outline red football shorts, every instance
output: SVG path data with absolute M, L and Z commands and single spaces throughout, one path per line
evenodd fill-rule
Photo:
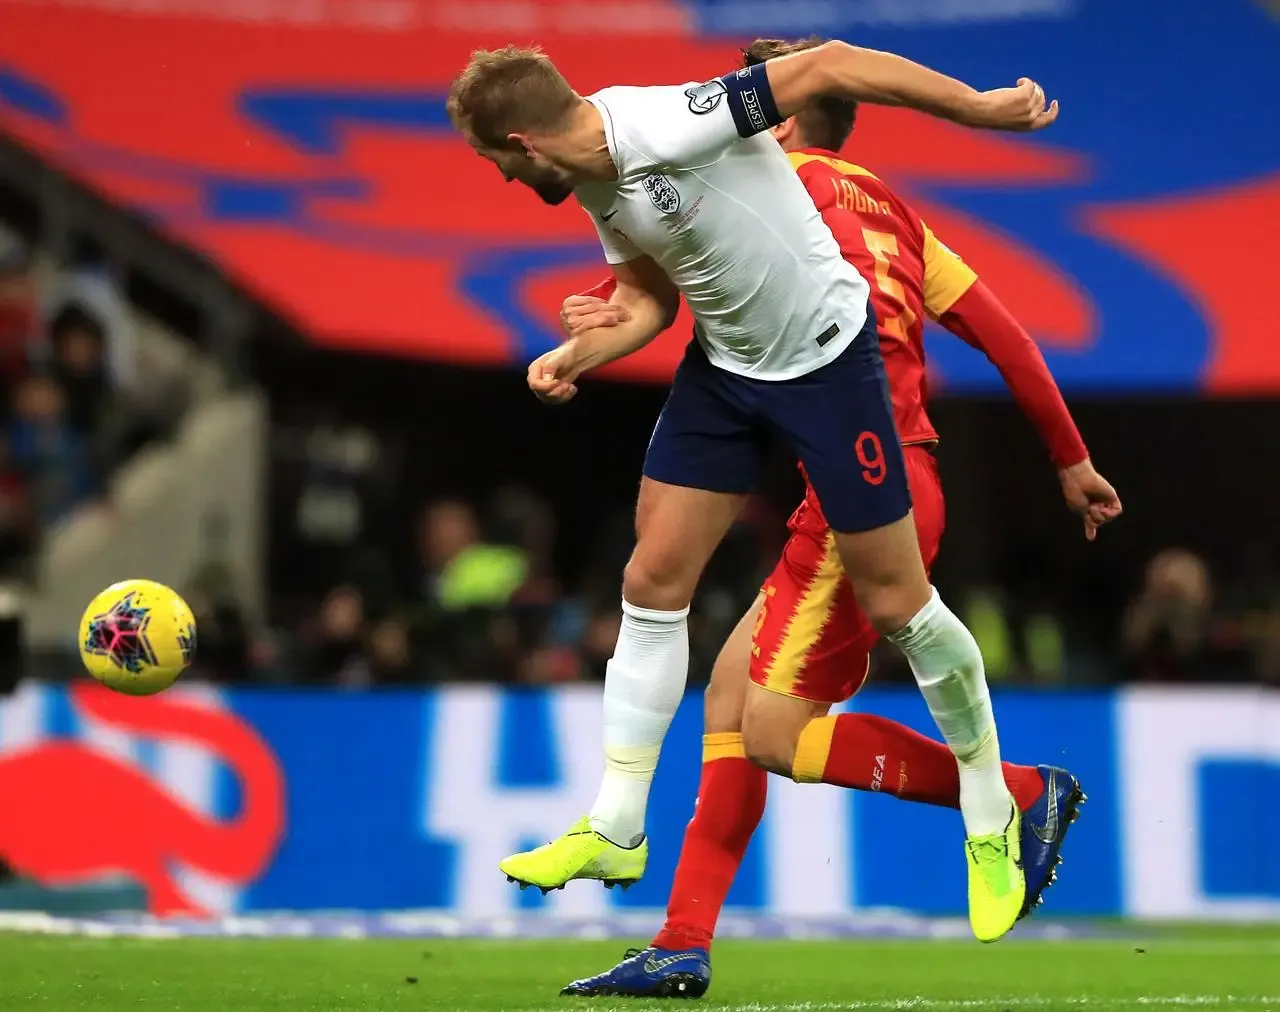
M 755 683 L 774 692 L 815 702 L 836 704 L 853 696 L 866 680 L 870 651 L 880 637 L 857 603 L 850 583 L 845 577 L 831 531 L 810 501 L 793 515 L 791 535 L 776 566 L 762 588 L 765 599 L 753 630 L 750 676 Z M 906 447 L 904 456 L 920 550 L 927 570 L 935 563 L 945 523 L 945 508 L 936 460 L 925 447 Z

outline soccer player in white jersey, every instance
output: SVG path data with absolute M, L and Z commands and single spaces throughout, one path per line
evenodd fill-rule
M 834 42 L 707 81 L 667 87 L 614 87 L 581 97 L 538 49 L 477 51 L 449 91 L 449 115 L 477 152 L 552 205 L 575 195 L 594 222 L 616 279 L 620 324 L 583 333 L 530 364 L 529 385 L 544 400 L 567 401 L 580 374 L 642 348 L 671 324 L 683 294 L 697 325 L 649 444 L 637 507 L 637 544 L 623 577 L 623 621 L 604 689 L 605 775 L 591 812 L 553 842 L 500 863 L 508 878 L 549 890 L 578 877 L 625 885 L 641 877 L 647 863 L 644 811 L 661 744 L 685 689 L 688 657 L 686 617 L 700 574 L 755 484 L 761 450 L 768 436 L 782 436 L 796 453 L 833 529 L 840 559 L 873 626 L 905 653 L 936 723 L 958 760 L 972 927 L 978 939 L 993 941 L 1012 928 L 1024 901 L 1019 814 L 1006 786 L 982 657 L 975 640 L 932 589 L 921 560 L 866 282 L 847 261 L 769 129 L 822 95 L 918 109 L 968 126 L 1023 131 L 1047 127 L 1058 115 L 1034 81 L 983 93 L 900 57 Z

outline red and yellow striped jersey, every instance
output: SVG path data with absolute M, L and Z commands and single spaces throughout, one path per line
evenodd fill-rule
M 924 314 L 937 319 L 974 285 L 978 276 L 954 253 L 940 242 L 919 216 L 874 174 L 823 149 L 803 149 L 790 152 L 788 156 L 838 243 L 843 257 L 868 279 L 899 435 L 904 445 L 936 441 L 938 437 L 926 413 L 927 386 L 923 333 Z

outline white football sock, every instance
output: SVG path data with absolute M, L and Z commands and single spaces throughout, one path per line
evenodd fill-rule
M 608 662 L 604 692 L 604 745 L 606 766 L 600 790 L 589 816 L 592 828 L 613 842 L 626 847 L 638 845 L 643 838 L 648 794 L 665 734 L 682 698 L 686 687 L 689 652 L 687 626 L 688 607 L 679 611 L 662 611 L 639 608 L 623 600 L 620 632 L 612 659 Z
M 1003 833 L 1011 818 L 1013 801 L 1004 778 L 994 717 L 981 652 L 971 633 L 941 600 L 935 589 L 928 603 L 903 629 L 888 637 L 905 654 L 932 715 L 943 736 L 957 758 L 960 784 L 960 806 L 968 836 Z

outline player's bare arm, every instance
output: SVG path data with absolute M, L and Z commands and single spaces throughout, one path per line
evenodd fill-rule
M 631 354 L 645 346 L 673 323 L 679 306 L 679 292 L 661 268 L 650 257 L 640 258 L 613 266 L 615 286 L 607 302 L 593 303 L 590 296 L 570 297 L 582 300 L 588 314 L 568 314 L 562 307 L 561 322 L 568 339 L 558 348 L 540 357 L 529 366 L 527 379 L 531 390 L 542 399 L 552 403 L 563 403 L 576 395 L 576 379 L 586 372 Z
M 641 257 L 624 263 L 612 265 L 616 286 L 608 301 L 622 310 L 614 326 L 596 327 L 570 335 L 569 343 L 573 343 L 577 375 L 629 355 L 645 346 L 674 322 L 679 306 L 680 293 L 665 272 L 650 257 Z
M 808 50 L 769 60 L 766 65 L 770 91 L 781 117 L 792 116 L 816 100 L 828 96 L 876 104 L 908 107 L 972 127 L 1016 131 L 1033 131 L 1048 126 L 1057 118 L 1059 108 L 1056 99 L 1046 107 L 1044 91 L 1033 80 L 1021 79 L 1015 87 L 980 92 L 962 82 L 894 54 L 852 46 L 840 41 L 832 41 Z

